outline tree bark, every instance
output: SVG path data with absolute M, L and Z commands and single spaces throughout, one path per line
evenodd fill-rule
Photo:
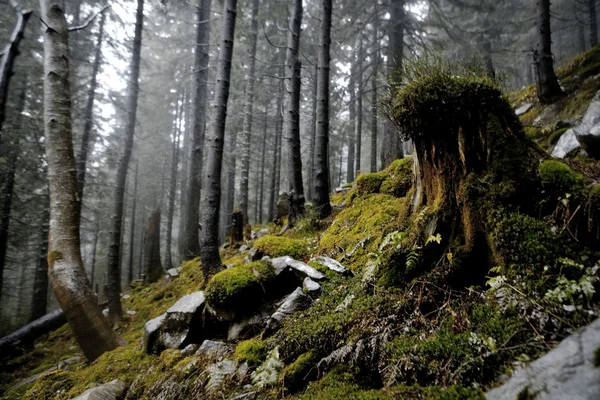
M 176 121 L 175 128 L 175 141 L 173 145 L 173 150 L 171 168 L 171 173 L 169 191 L 169 197 L 167 221 L 166 243 L 165 266 L 166 270 L 173 268 L 173 265 L 171 252 L 172 232 L 175 207 L 175 201 L 177 182 L 177 176 L 179 160 L 178 156 L 179 154 L 179 150 L 180 132 Z
M 78 206 L 76 168 L 73 148 L 71 126 L 71 109 L 68 61 L 68 30 L 64 12 L 64 2 L 60 0 L 41 0 L 41 16 L 45 24 L 44 35 L 44 125 L 50 199 L 50 217 L 48 262 L 49 268 L 49 280 L 58 301 L 85 356 L 90 360 L 94 360 L 103 353 L 118 346 L 117 338 L 102 313 L 84 269 L 80 251 L 79 226 L 76 210 Z
M 536 50 L 534 50 L 534 61 L 537 71 L 537 81 L 538 97 L 541 102 L 545 104 L 551 103 L 559 99 L 563 94 L 554 70 L 554 64 L 551 45 L 550 0 L 537 0 L 537 15 L 538 45 Z
M 378 89 L 377 76 L 379 71 L 380 49 L 380 45 L 378 33 L 378 24 L 374 30 L 374 35 L 373 39 L 375 45 L 373 59 L 373 75 L 371 81 L 372 90 L 371 95 L 371 147 L 370 151 L 371 155 L 371 163 L 370 168 L 371 172 L 377 172 L 377 156 L 378 122 Z
M 81 212 L 81 205 L 85 183 L 87 158 L 89 150 L 90 135 L 93 125 L 93 111 L 97 86 L 97 79 L 101 63 L 102 52 L 101 53 L 106 15 L 104 11 L 100 18 L 93 65 L 91 79 L 85 111 L 82 138 L 79 155 L 77 160 L 78 182 L 78 197 L 80 204 L 79 212 Z
M 598 34 L 597 21 L 596 4 L 596 0 L 588 0 L 588 12 L 590 28 L 590 46 L 593 47 L 598 44 Z
M 356 130 L 355 132 L 356 120 L 356 93 L 355 89 L 356 85 L 355 80 L 355 72 L 356 63 L 355 65 L 356 55 L 354 51 L 352 53 L 352 59 L 351 63 L 349 85 L 348 89 L 350 93 L 349 116 L 349 123 L 350 125 L 348 133 L 348 150 L 346 178 L 347 183 L 353 182 L 355 179 L 355 155 L 356 145 L 355 138 Z
M 262 149 L 260 161 L 260 175 L 259 194 L 259 198 L 257 202 L 259 211 L 257 221 L 258 225 L 263 223 L 263 207 L 264 191 L 265 169 L 266 149 L 267 135 L 268 133 L 267 128 L 268 100 L 265 109 L 263 135 Z
M 117 170 L 115 191 L 112 220 L 112 227 L 108 252 L 107 288 L 106 292 L 108 299 L 109 319 L 113 324 L 123 314 L 120 300 L 121 284 L 121 270 L 120 265 L 121 243 L 126 179 L 133 146 L 138 100 L 143 21 L 143 12 L 144 0 L 137 0 L 135 31 L 127 94 L 127 112 L 126 135 L 123 154 Z
M 132 202 L 133 202 L 132 207 L 130 226 L 129 254 L 128 269 L 128 283 L 132 283 L 134 273 L 133 269 L 134 259 L 134 250 L 135 228 L 136 211 L 137 203 L 138 174 L 139 170 L 139 161 L 136 161 L 135 173 L 134 178 L 134 186 Z M 97 240 L 97 236 L 96 234 L 94 245 L 94 262 L 95 260 L 95 245 Z M 93 276 L 92 279 L 93 282 Z
M 161 263 L 160 252 L 160 227 L 161 213 L 160 208 L 156 208 L 151 214 L 147 221 L 144 239 L 143 269 L 146 274 L 146 281 L 150 283 L 158 281 L 164 274 L 164 270 Z
M 185 118 L 183 140 L 183 144 L 180 151 L 182 160 L 180 191 L 179 212 L 178 243 L 179 261 L 182 262 L 183 249 L 184 223 L 186 219 L 185 213 L 186 209 L 185 204 L 185 198 L 187 191 L 188 166 L 190 155 L 190 139 L 189 135 L 190 129 L 189 124 L 191 107 L 190 104 L 189 90 L 185 90 L 184 96 Z
M 207 279 L 223 268 L 219 253 L 218 226 L 219 210 L 221 199 L 221 178 L 227 109 L 229 94 L 232 53 L 233 53 L 237 0 L 225 0 L 224 4 L 219 59 L 217 71 L 217 83 L 215 89 L 215 99 L 213 105 L 213 118 L 208 137 L 207 165 L 205 179 L 207 186 L 203 200 L 203 207 L 200 255 L 202 262 L 203 273 Z
M 311 112 L 311 133 L 309 145 L 309 165 L 307 169 L 308 171 L 308 192 L 307 197 L 308 201 L 314 201 L 314 188 L 315 160 L 316 127 L 317 123 L 317 107 L 318 65 L 315 65 L 313 79 L 313 86 L 312 95 L 313 93 Z
M 277 107 L 275 129 L 275 145 L 273 157 L 273 171 L 271 177 L 270 192 L 268 214 L 268 220 L 272 221 L 276 215 L 277 201 L 279 197 L 280 182 L 281 164 L 282 139 L 283 129 L 283 102 L 285 89 L 283 76 L 285 72 L 283 66 L 280 66 L 279 75 L 280 75 L 279 86 L 277 101 Z M 280 54 L 284 55 L 283 50 Z
M 14 28 L 9 42 L 4 49 L 0 59 L 0 142 L 2 139 L 2 129 L 5 119 L 6 106 L 9 88 L 10 79 L 13 74 L 14 61 L 19 53 L 18 47 L 23 38 L 26 25 L 32 14 L 32 10 L 26 9 L 14 0 L 9 0 L 10 5 L 12 6 L 17 16 L 17 22 Z
M 97 253 L 97 246 L 99 238 L 100 233 L 100 229 L 99 218 L 96 214 L 96 220 L 94 233 L 94 237 L 92 253 L 92 261 L 90 277 L 91 277 L 91 284 L 93 288 L 94 286 L 95 276 L 95 272 Z M 96 293 L 97 295 L 97 291 L 96 289 Z
M 50 219 L 49 199 L 46 194 L 44 203 L 45 207 L 42 214 L 41 223 L 40 246 L 38 260 L 34 277 L 33 294 L 32 298 L 30 323 L 42 317 L 47 313 L 48 293 L 48 259 L 47 261 L 48 251 L 49 217 Z M 93 281 L 91 285 L 93 286 Z
M 256 52 L 257 46 L 258 22 L 257 18 L 259 6 L 258 0 L 247 0 L 251 3 L 250 7 L 251 21 L 250 29 L 248 33 L 248 70 L 243 125 L 243 136 L 241 164 L 240 195 L 240 201 L 239 208 L 244 215 L 244 225 L 248 223 L 249 176 L 250 166 L 251 136 L 253 120 L 253 105 L 254 99 L 255 77 Z
M 226 213 L 226 220 L 228 224 L 226 227 L 226 230 L 231 230 L 232 224 L 232 215 L 234 207 L 235 187 L 235 177 L 237 157 L 236 158 L 237 138 L 237 134 L 231 134 L 231 145 L 230 152 L 232 156 L 230 166 L 228 172 L 228 181 Z
M 364 90 L 363 85 L 363 66 L 362 61 L 364 56 L 363 49 L 363 40 L 362 33 L 359 33 L 359 42 L 357 64 L 356 72 L 357 74 L 356 121 L 356 163 L 354 168 L 355 174 L 359 174 L 361 169 L 362 138 L 363 110 L 363 94 Z

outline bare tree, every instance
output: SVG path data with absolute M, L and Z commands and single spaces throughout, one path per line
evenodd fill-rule
M 139 162 L 136 162 L 134 178 L 134 187 L 132 197 L 132 207 L 130 225 L 129 255 L 128 262 L 128 283 L 131 283 L 133 281 L 134 271 L 134 266 L 133 268 L 134 260 L 134 248 L 135 230 L 135 226 L 137 203 L 137 195 L 139 171 Z M 97 243 L 98 236 L 96 233 L 94 241 L 94 254 L 93 258 L 95 262 L 95 247 Z M 92 276 L 92 282 L 93 280 L 93 274 Z
M 143 269 L 146 275 L 146 280 L 149 282 L 155 282 L 163 276 L 164 270 L 161 263 L 160 252 L 160 227 L 161 213 L 160 208 L 156 208 L 151 214 L 147 222 L 144 236 L 143 251 Z
M 118 344 L 117 338 L 102 313 L 84 269 L 80 251 L 79 222 L 77 218 L 77 181 L 71 129 L 71 106 L 69 82 L 68 51 L 68 30 L 64 12 L 64 0 L 41 0 L 41 16 L 45 26 L 44 33 L 44 126 L 50 200 L 49 250 L 48 254 L 49 280 L 58 301 L 84 354 L 88 359 L 93 360 L 106 351 L 116 348 Z
M 215 89 L 215 98 L 213 102 L 213 110 L 212 121 L 208 137 L 207 162 L 205 180 L 207 186 L 202 203 L 203 209 L 200 254 L 204 276 L 210 277 L 223 268 L 219 253 L 218 221 L 221 198 L 221 178 L 227 109 L 229 95 L 232 53 L 233 53 L 237 0 L 225 0 L 224 4 L 219 56 L 219 60 L 217 68 L 217 83 Z
M 175 140 L 173 144 L 171 167 L 171 173 L 169 189 L 169 195 L 167 215 L 166 249 L 165 260 L 165 269 L 173 268 L 171 249 L 172 235 L 173 222 L 175 207 L 175 202 L 177 183 L 177 178 L 179 159 L 179 143 L 181 134 L 178 123 L 180 116 L 179 112 L 176 112 L 175 133 Z M 179 105 L 175 106 L 179 111 Z
M 552 42 L 551 36 L 550 9 L 550 0 L 537 0 L 537 15 L 538 45 L 534 52 L 534 63 L 537 69 L 538 87 L 538 97 L 542 103 L 552 103 L 562 96 L 563 93 L 554 70 L 554 63 L 551 46 Z

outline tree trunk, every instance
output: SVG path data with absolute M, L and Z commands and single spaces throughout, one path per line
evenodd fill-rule
M 353 182 L 355 179 L 355 172 L 354 168 L 355 164 L 355 151 L 356 147 L 355 138 L 356 114 L 356 93 L 355 89 L 356 85 L 355 81 L 356 65 L 355 63 L 356 57 L 354 50 L 352 56 L 352 60 L 350 70 L 350 76 L 348 89 L 350 93 L 349 116 L 349 122 L 350 126 L 348 132 L 348 150 L 346 178 L 347 183 Z
M 144 246 L 145 232 L 146 227 L 144 225 L 141 229 L 140 236 L 140 241 L 138 259 L 138 279 L 142 280 L 145 277 L 143 265 L 143 258 Z M 145 222 L 145 216 L 143 213 L 141 220 Z
M 405 4 L 405 0 L 390 0 L 390 18 L 388 28 L 388 33 L 389 41 L 388 45 L 387 72 L 388 76 L 393 79 L 398 76 L 401 72 L 403 62 L 404 40 L 405 14 L 404 8 Z M 383 141 L 385 144 L 382 149 L 381 154 L 382 167 L 385 168 L 396 159 L 403 157 L 402 143 L 396 129 L 390 121 L 386 121 Z
M 281 65 L 279 70 L 279 87 L 277 101 L 277 107 L 275 129 L 275 147 L 273 157 L 273 172 L 271 178 L 271 191 L 269 201 L 268 220 L 272 221 L 276 215 L 277 201 L 279 197 L 280 184 L 282 143 L 283 127 L 283 107 L 285 88 L 283 76 L 284 77 L 285 72 L 283 65 Z M 281 55 L 285 54 L 282 50 Z
M 92 261 L 90 277 L 91 275 L 91 284 L 93 288 L 94 286 L 95 276 L 95 272 L 97 253 L 97 246 L 99 238 L 100 232 L 99 218 L 96 214 L 96 221 L 94 233 L 94 237 L 92 253 Z M 133 277 L 128 281 L 131 282 L 132 278 Z M 134 203 L 135 205 L 135 200 Z M 97 295 L 97 290 L 96 293 Z
M 537 81 L 538 97 L 540 101 L 545 104 L 551 103 L 559 99 L 562 95 L 562 91 L 555 73 L 553 65 L 553 57 L 551 47 L 550 1 L 551 0 L 537 0 L 537 15 L 538 45 L 534 53 L 534 61 L 537 72 Z
M 232 227 L 231 232 L 231 241 L 232 245 L 236 243 L 239 243 L 243 242 L 244 227 L 243 220 L 243 214 L 239 211 L 233 211 L 230 215 Z
M 207 186 L 203 200 L 202 230 L 200 252 L 202 263 L 203 272 L 206 278 L 210 277 L 223 268 L 219 253 L 218 222 L 221 197 L 221 178 L 227 109 L 229 94 L 232 55 L 233 51 L 237 0 L 225 0 L 224 4 L 219 59 L 217 71 L 217 83 L 215 89 L 215 99 L 213 105 L 213 118 L 208 137 L 207 164 L 205 179 Z
M 226 230 L 231 231 L 232 221 L 232 215 L 234 207 L 235 189 L 235 183 L 236 163 L 237 159 L 236 155 L 237 141 L 237 134 L 231 134 L 231 147 L 230 151 L 232 158 L 230 166 L 228 172 L 228 181 L 226 215 L 226 219 L 227 223 Z
M 598 44 L 598 32 L 597 23 L 596 4 L 596 0 L 588 0 L 588 12 L 590 28 L 590 46 L 593 47 Z
M 68 61 L 68 31 L 63 6 L 64 2 L 60 0 L 41 0 L 41 16 L 45 24 L 44 35 L 44 125 L 50 199 L 50 217 L 48 262 L 49 268 L 49 280 L 58 301 L 85 356 L 90 360 L 94 360 L 103 353 L 118 346 L 117 338 L 102 313 L 84 269 L 80 251 L 79 224 L 77 218 L 77 180 L 71 130 L 71 110 Z
M 331 32 L 332 4 L 332 0 L 322 0 L 322 8 L 323 12 L 322 16 L 320 38 L 320 48 L 318 66 L 318 77 L 317 92 L 318 96 L 317 115 L 316 151 L 314 201 L 315 207 L 318 211 L 321 218 L 327 217 L 331 212 L 331 208 L 329 196 L 330 188 L 328 168 L 329 119 L 330 74 L 330 54 Z
M 160 227 L 161 213 L 160 208 L 156 208 L 151 214 L 147 221 L 144 240 L 143 269 L 146 275 L 146 281 L 150 283 L 158 281 L 164 274 L 164 270 L 161 263 L 160 252 Z
M 139 161 L 136 161 L 135 173 L 134 178 L 134 186 L 132 203 L 132 208 L 130 226 L 129 254 L 128 271 L 128 283 L 130 284 L 133 280 L 134 273 L 133 269 L 134 261 L 134 250 L 135 228 L 136 211 L 137 203 L 138 174 L 139 170 Z M 97 239 L 97 236 L 95 239 L 94 250 Z M 94 252 L 94 261 L 95 259 L 95 250 Z M 93 282 L 93 276 L 92 279 Z
M 44 203 L 45 206 L 41 218 L 41 223 L 40 246 L 38 260 L 34 277 L 33 294 L 32 298 L 30 323 L 42 317 L 47 313 L 48 291 L 48 262 L 47 258 L 48 254 L 48 238 L 49 228 L 50 208 L 49 199 L 46 194 Z M 93 280 L 91 285 L 93 286 Z
M 173 220 L 175 208 L 175 200 L 177 184 L 177 176 L 179 160 L 178 158 L 179 152 L 180 131 L 179 130 L 176 121 L 176 131 L 175 133 L 176 137 L 173 146 L 172 162 L 169 192 L 169 199 L 167 221 L 166 243 L 165 266 L 166 270 L 173 268 L 171 249 L 172 236 Z
M 372 90 L 371 97 L 371 109 L 372 113 L 371 118 L 371 147 L 370 151 L 371 155 L 371 161 L 370 172 L 377 172 L 377 151 L 378 129 L 378 84 L 377 80 L 379 71 L 379 64 L 381 56 L 379 33 L 379 22 L 377 2 L 375 2 L 375 11 L 376 17 L 374 22 L 373 37 L 373 44 L 374 46 L 372 60 L 373 58 L 373 75 L 371 80 Z
M 184 253 L 183 248 L 184 226 L 186 218 L 185 213 L 186 209 L 185 204 L 185 198 L 187 191 L 188 166 L 190 155 L 190 142 L 189 133 L 190 131 L 189 124 L 191 107 L 189 105 L 190 101 L 189 91 L 186 89 L 184 96 L 185 118 L 185 124 L 183 139 L 183 144 L 181 150 L 180 149 L 182 161 L 180 191 L 179 212 L 178 241 L 179 261 L 182 262 L 182 256 Z
M 137 0 L 135 32 L 127 93 L 127 112 L 126 135 L 123 154 L 117 170 L 115 192 L 112 219 L 112 227 L 108 252 L 107 289 L 109 319 L 113 324 L 123 314 L 120 300 L 121 284 L 121 270 L 120 266 L 121 242 L 126 178 L 132 151 L 135 131 L 139 86 L 139 77 L 141 56 L 144 0 Z
M 207 107 L 207 84 L 209 76 L 209 50 L 210 34 L 211 0 L 198 0 L 196 35 L 196 47 L 194 63 L 195 77 L 194 88 L 195 92 L 193 100 L 194 106 L 194 118 L 191 148 L 187 177 L 188 181 L 186 189 L 183 234 L 180 240 L 182 244 L 181 248 L 182 252 L 181 257 L 185 260 L 192 259 L 200 254 L 199 234 L 198 230 L 200 218 L 199 211 L 201 192 L 202 163 L 205 138 Z
M 267 130 L 268 100 L 265 108 L 264 123 L 263 136 L 262 149 L 260 161 L 260 173 L 259 196 L 258 201 L 257 201 L 259 213 L 258 212 L 257 224 L 263 224 L 263 209 L 264 189 L 265 167 L 267 136 L 268 132 Z
M 257 14 L 258 16 L 259 0 L 247 0 L 251 3 L 250 7 L 251 21 L 250 29 L 248 33 L 248 70 L 243 125 L 243 135 L 244 141 L 242 145 L 241 169 L 240 192 L 240 204 L 239 208 L 244 215 L 244 224 L 248 223 L 249 176 L 250 166 L 251 136 L 253 120 L 253 110 L 255 79 L 255 62 L 257 45 L 258 23 Z
M 88 95 L 84 118 L 84 124 L 82 136 L 82 140 L 79 155 L 77 160 L 78 186 L 78 197 L 80 204 L 79 212 L 81 212 L 81 205 L 85 183 L 87 158 L 89 150 L 90 135 L 93 125 L 93 116 L 95 97 L 97 86 L 97 79 L 101 63 L 102 55 L 101 51 L 106 17 L 106 13 L 104 11 L 100 18 L 93 65 L 90 86 L 88 91 Z
M 313 96 L 312 100 L 311 117 L 311 133 L 309 147 L 309 164 L 307 169 L 308 171 L 308 194 L 307 198 L 309 202 L 314 200 L 314 187 L 315 161 L 316 132 L 317 120 L 317 114 L 318 70 L 318 65 L 316 65 L 314 69 L 313 82 L 313 88 L 312 92 Z
M 10 5 L 12 6 L 17 16 L 17 22 L 14 28 L 9 42 L 5 47 L 0 57 L 0 142 L 2 139 L 2 129 L 5 118 L 6 106 L 10 80 L 13 74 L 14 61 L 19 53 L 18 47 L 24 35 L 24 31 L 27 23 L 32 14 L 31 10 L 27 9 L 20 5 L 14 0 L 9 0 Z
M 364 56 L 363 49 L 363 40 L 362 33 L 359 33 L 359 42 L 357 64 L 356 73 L 357 71 L 357 92 L 356 115 L 356 161 L 354 169 L 355 174 L 359 174 L 361 169 L 362 137 L 363 109 L 363 95 L 364 91 L 363 84 L 363 66 L 362 61 Z

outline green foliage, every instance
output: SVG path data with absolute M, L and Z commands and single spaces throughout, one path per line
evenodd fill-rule
M 317 352 L 313 350 L 302 354 L 292 363 L 283 370 L 282 380 L 285 386 L 293 390 L 301 386 L 306 380 L 312 368 L 314 367 L 317 360 Z
M 357 185 L 357 194 L 361 196 L 370 194 L 379 193 L 381 186 L 388 176 L 383 172 L 374 172 L 376 173 L 360 174 L 356 181 Z
M 413 172 L 413 161 L 412 157 L 408 157 L 396 160 L 385 170 L 387 176 L 381 185 L 380 190 L 381 193 L 391 195 L 397 197 L 404 197 L 408 192 L 412 186 Z
M 258 251 L 270 257 L 290 256 L 290 257 L 301 260 L 308 255 L 307 243 L 302 240 L 289 238 L 280 236 L 265 236 L 256 240 L 253 247 Z
M 242 341 L 236 346 L 235 353 L 235 358 L 238 362 L 242 362 L 247 361 L 250 366 L 256 366 L 261 364 L 266 358 L 267 353 L 267 349 L 264 342 L 259 340 L 253 339 Z
M 270 263 L 259 261 L 233 267 L 222 271 L 214 275 L 209 281 L 206 287 L 205 293 L 207 301 L 212 305 L 227 308 L 235 307 L 240 308 L 251 308 L 257 305 L 263 298 L 265 291 L 264 287 L 270 283 L 274 277 L 274 269 Z
M 559 161 L 553 160 L 546 160 L 540 164 L 539 173 L 544 189 L 550 194 L 556 196 L 563 197 L 568 194 L 575 197 L 581 196 L 585 187 L 585 182 L 582 176 L 574 172 L 565 164 Z
M 590 191 L 590 200 L 591 210 L 594 212 L 600 212 L 600 184 L 595 184 Z

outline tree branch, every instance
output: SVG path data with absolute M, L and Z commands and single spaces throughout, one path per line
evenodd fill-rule
M 95 18 L 106 10 L 111 6 L 109 4 L 102 9 L 98 12 L 92 15 L 85 20 L 84 23 L 78 26 L 70 27 L 68 29 L 69 32 L 73 32 L 85 29 L 86 28 L 93 22 Z

